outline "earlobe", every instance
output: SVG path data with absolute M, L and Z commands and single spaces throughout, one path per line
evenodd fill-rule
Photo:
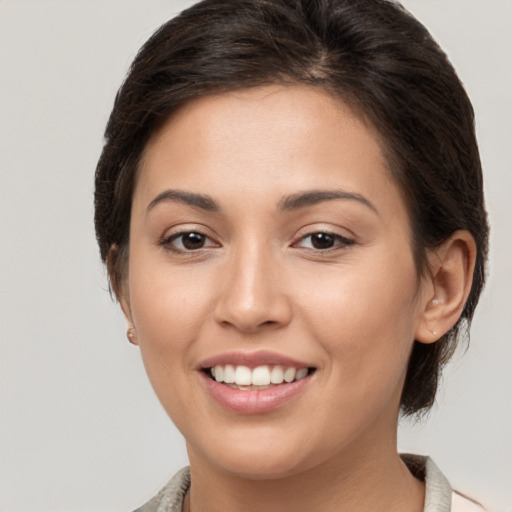
M 455 232 L 440 246 L 433 251 L 429 257 L 430 274 L 428 279 L 430 283 L 430 292 L 425 299 L 422 316 L 416 332 L 416 340 L 422 343 L 432 343 L 436 341 L 455 325 L 463 311 L 465 304 L 471 290 L 476 257 L 476 246 L 472 236 L 467 230 L 460 230 Z
M 128 341 L 132 344 L 137 345 L 138 345 L 137 333 L 136 332 L 135 328 L 132 326 L 131 326 L 127 329 L 127 333 L 126 333 Z
M 127 261 L 123 260 L 124 256 L 117 245 L 113 244 L 108 252 L 106 260 L 111 287 L 117 299 L 125 317 L 128 323 L 128 328 L 126 334 L 128 341 L 133 344 L 138 345 L 137 333 L 133 322 L 129 297 L 129 292 L 126 280 L 127 266 Z

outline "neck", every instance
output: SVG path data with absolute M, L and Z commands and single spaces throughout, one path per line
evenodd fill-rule
M 332 463 L 308 469 L 294 475 L 273 479 L 253 479 L 231 474 L 214 466 L 207 467 L 202 460 L 200 465 L 191 457 L 192 486 L 184 510 L 194 512 L 240 512 L 259 512 L 263 510 L 270 512 L 309 512 L 319 510 L 330 512 L 349 510 L 353 512 L 373 512 L 393 510 L 397 512 L 419 512 L 423 510 L 424 492 L 424 484 L 412 476 L 395 449 L 370 452 L 368 457 L 345 455 L 342 462 Z

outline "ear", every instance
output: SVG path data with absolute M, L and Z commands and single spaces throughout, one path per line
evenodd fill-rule
M 128 271 L 127 264 L 117 245 L 113 244 L 109 249 L 106 260 L 108 274 L 111 288 L 115 295 L 119 303 L 128 324 L 127 336 L 129 341 L 134 344 L 138 344 L 137 340 L 136 331 L 133 322 L 129 297 L 129 292 L 126 275 Z
M 471 234 L 465 230 L 460 230 L 453 233 L 445 242 L 430 253 L 428 257 L 430 271 L 429 275 L 425 280 L 422 316 L 416 331 L 416 340 L 423 343 L 433 343 L 446 333 L 459 319 L 471 290 L 476 257 L 476 244 Z

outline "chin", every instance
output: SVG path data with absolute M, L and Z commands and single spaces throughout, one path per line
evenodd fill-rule
M 225 432 L 221 439 L 208 439 L 208 445 L 196 448 L 189 443 L 186 444 L 191 462 L 198 457 L 202 460 L 209 459 L 211 465 L 215 466 L 223 471 L 245 479 L 258 480 L 270 480 L 283 478 L 306 471 L 319 463 L 318 453 L 310 452 L 313 446 L 302 440 L 282 432 L 274 432 L 260 428 L 256 429 L 242 428 L 230 435 Z
M 288 477 L 305 471 L 309 469 L 303 461 L 295 457 L 291 458 L 288 456 L 266 456 L 271 454 L 265 453 L 258 457 L 244 456 L 240 453 L 236 453 L 233 457 L 227 457 L 215 461 L 218 466 L 224 471 L 236 475 L 240 478 L 251 480 L 276 480 Z

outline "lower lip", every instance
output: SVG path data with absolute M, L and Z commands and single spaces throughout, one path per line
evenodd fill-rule
M 201 375 L 208 390 L 215 400 L 226 409 L 241 414 L 259 414 L 273 411 L 283 406 L 295 397 L 304 391 L 310 380 L 309 376 L 298 381 L 278 385 L 275 387 L 263 390 L 238 390 L 219 383 L 209 377 L 201 371 Z

